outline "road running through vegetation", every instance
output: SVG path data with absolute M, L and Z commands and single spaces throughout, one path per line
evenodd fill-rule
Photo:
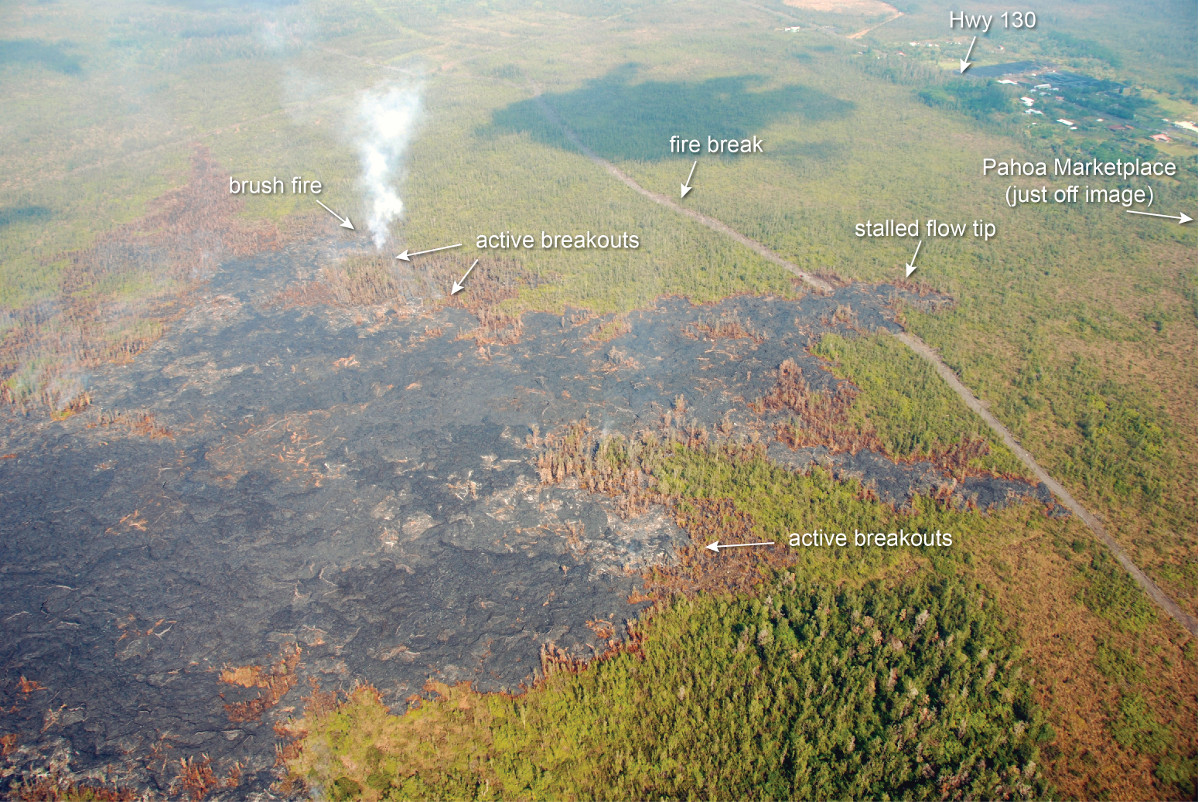
M 894 334 L 905 345 L 936 368 L 938 374 L 956 393 L 1004 442 L 1051 492 L 1097 536 L 1133 579 L 1159 607 L 1174 618 L 1195 638 L 1197 631 L 1197 622 L 1164 592 L 1131 558 L 1112 536 L 1108 534 L 1100 520 L 1087 510 L 1024 449 L 1008 429 L 986 409 L 986 405 L 965 386 L 954 372 L 928 344 L 908 331 Z M 539 91 L 536 95 L 539 107 L 550 121 L 560 127 L 565 137 L 584 155 L 619 181 L 653 202 L 693 219 L 708 228 L 726 236 L 751 249 L 771 262 L 789 271 L 818 292 L 832 292 L 830 284 L 808 273 L 772 250 L 714 218 L 679 204 L 672 198 L 648 190 L 623 171 L 588 147 L 543 100 Z

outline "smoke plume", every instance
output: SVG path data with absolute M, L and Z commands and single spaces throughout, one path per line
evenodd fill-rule
M 417 126 L 421 111 L 421 93 L 419 87 L 403 86 L 365 92 L 360 99 L 357 123 L 357 142 L 362 173 L 360 181 L 366 194 L 368 225 L 377 249 L 381 249 L 389 236 L 389 225 L 403 217 L 404 205 L 399 193 L 399 185 L 403 179 L 404 157 Z

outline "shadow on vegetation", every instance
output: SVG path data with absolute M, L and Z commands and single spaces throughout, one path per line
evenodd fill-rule
M 696 82 L 635 81 L 637 65 L 625 65 L 570 92 L 545 94 L 509 105 L 494 114 L 491 124 L 480 132 L 482 136 L 517 132 L 526 133 L 543 143 L 563 147 L 563 141 L 557 128 L 548 124 L 539 106 L 543 102 L 560 115 L 588 146 L 605 158 L 657 161 L 672 158 L 669 147 L 670 136 L 677 135 L 703 140 L 708 137 L 745 139 L 777 121 L 791 116 L 810 123 L 847 115 L 854 104 L 805 86 L 795 85 L 769 89 L 761 88 L 767 79 L 752 75 L 722 77 Z
M 23 222 L 45 221 L 52 216 L 52 211 L 48 208 L 36 205 L 25 205 L 21 206 L 0 207 L 0 230 L 11 225 Z
M 67 75 L 80 75 L 83 71 L 78 57 L 68 53 L 62 44 L 50 44 L 36 40 L 0 40 L 0 67 L 11 64 L 21 65 L 28 64 L 39 65 L 51 70 Z

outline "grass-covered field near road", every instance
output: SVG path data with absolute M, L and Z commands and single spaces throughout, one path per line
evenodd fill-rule
M 889 455 L 898 459 L 928 458 L 944 452 L 965 438 L 986 441 L 988 452 L 971 459 L 969 464 L 972 469 L 1031 479 L 1028 469 L 955 394 L 937 375 L 934 368 L 889 335 L 877 334 L 857 339 L 849 339 L 835 335 L 826 335 L 812 352 L 830 361 L 833 373 L 861 390 L 851 410 L 852 419 L 857 428 L 874 432 L 884 444 Z
M 921 69 L 893 74 L 878 68 L 871 37 L 884 37 L 888 26 L 855 44 L 812 32 L 786 33 L 770 27 L 771 14 L 752 11 L 710 35 L 699 12 L 674 25 L 648 10 L 663 32 L 649 59 L 637 59 L 627 50 L 606 47 L 598 33 L 555 61 L 559 74 L 590 74 L 589 80 L 554 81 L 543 65 L 526 68 L 543 89 L 543 99 L 593 148 L 650 189 L 670 195 L 687 174 L 694 157 L 668 154 L 669 136 L 737 136 L 752 130 L 767 143 L 763 156 L 701 156 L 687 204 L 764 243 L 807 270 L 872 281 L 894 281 L 913 250 L 910 240 L 857 240 L 853 224 L 869 219 L 989 221 L 997 225 L 996 237 L 927 240 L 915 279 L 956 299 L 954 310 L 906 314 L 909 327 L 935 347 L 1056 477 L 1103 517 L 1144 566 L 1188 608 L 1195 612 L 1195 546 L 1190 534 L 1195 518 L 1196 229 L 1127 215 L 1121 206 L 1005 207 L 1003 197 L 1008 180 L 982 176 L 983 158 L 1051 159 L 1080 152 L 1028 137 L 997 115 L 978 117 L 928 105 L 920 92 L 953 79 Z M 1155 182 L 1158 208 L 1196 208 L 1194 161 L 1180 160 L 1181 178 Z M 503 109 L 498 122 L 539 139 L 548 136 L 531 100 Z M 749 67 L 738 44 L 769 54 Z M 688 55 L 698 48 L 707 55 L 701 64 Z

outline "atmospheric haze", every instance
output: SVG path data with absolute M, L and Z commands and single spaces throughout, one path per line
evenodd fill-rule
M 357 143 L 362 173 L 360 182 L 366 194 L 368 225 L 377 249 L 382 248 L 389 236 L 389 225 L 403 217 L 404 204 L 399 192 L 399 185 L 402 181 L 405 155 L 418 123 L 421 112 L 421 91 L 418 85 L 383 87 L 364 92 L 360 99 L 357 112 Z

